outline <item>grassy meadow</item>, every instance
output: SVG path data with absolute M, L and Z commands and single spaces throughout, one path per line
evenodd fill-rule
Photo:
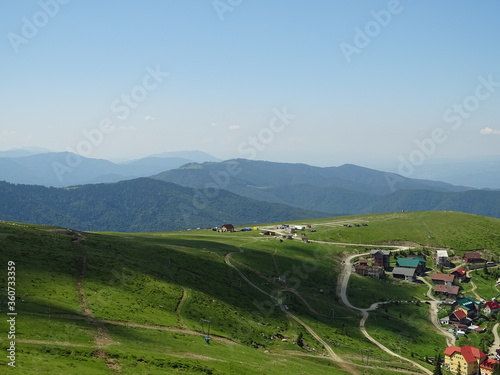
M 16 263 L 16 369 L 8 367 L 6 358 L 0 358 L 0 373 L 36 374 L 149 374 L 172 373 L 221 374 L 344 374 L 354 372 L 362 374 L 400 373 L 411 367 L 384 352 L 365 338 L 359 330 L 360 313 L 349 310 L 339 300 L 336 291 L 342 260 L 347 254 L 360 253 L 375 247 L 398 243 L 413 243 L 425 248 L 445 246 L 458 252 L 473 249 L 487 249 L 496 254 L 500 245 L 500 220 L 457 213 L 431 212 L 402 213 L 357 216 L 308 221 L 317 231 L 306 235 L 313 240 L 363 245 L 347 245 L 283 240 L 261 235 L 260 231 L 223 233 L 207 230 L 149 233 L 83 233 L 57 228 L 0 222 L 0 265 L 0 309 L 5 318 L 7 290 L 7 261 Z M 368 331 L 392 350 L 401 346 L 401 354 L 424 365 L 425 357 L 445 348 L 445 340 L 435 332 L 427 318 L 428 305 L 411 303 L 386 306 L 371 314 L 367 322 Z M 353 275 L 349 282 L 348 297 L 353 305 L 363 308 L 387 299 L 412 300 L 423 297 L 427 287 L 389 279 L 380 281 Z M 300 324 L 282 311 L 277 304 L 280 299 L 286 309 L 315 331 L 349 366 L 331 360 L 322 344 Z M 370 363 L 361 360 L 360 349 L 370 350 Z M 368 226 L 345 228 L 344 223 L 367 223 Z M 7 332 L 7 322 L 3 317 L 0 321 L 0 332 Z M 9 347 L 5 336 L 0 343 L 3 352 Z M 261 226 L 272 228 L 281 223 Z M 203 339 L 211 336 L 210 345 Z

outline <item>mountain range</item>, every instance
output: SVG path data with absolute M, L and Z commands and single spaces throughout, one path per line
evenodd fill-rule
M 0 183 L 0 219 L 61 226 L 84 230 L 123 231 L 155 231 L 217 226 L 226 223 L 237 225 L 307 219 L 344 215 L 406 211 L 458 211 L 500 218 L 500 191 L 476 189 L 437 181 L 406 178 L 399 175 L 349 164 L 336 167 L 316 167 L 304 164 L 279 163 L 241 159 L 195 162 L 174 154 L 159 155 L 122 164 L 96 159 L 78 159 L 71 153 L 43 153 L 34 155 L 11 157 L 0 157 L 0 170 L 5 181 Z M 54 187 L 53 166 L 59 164 L 64 177 L 64 187 Z M 205 154 L 183 154 L 198 159 L 211 158 Z M 39 186 L 42 179 L 51 187 Z M 81 183 L 77 181 L 94 181 L 99 183 Z M 135 175 L 150 177 L 130 178 Z
M 198 151 L 173 152 L 154 155 L 144 158 L 120 163 L 116 163 L 102 159 L 86 158 L 70 152 L 45 152 L 37 149 L 33 150 L 18 149 L 0 152 L 0 180 L 15 183 L 60 187 L 98 183 L 107 183 L 149 176 L 193 162 L 218 161 L 218 159 L 208 154 Z

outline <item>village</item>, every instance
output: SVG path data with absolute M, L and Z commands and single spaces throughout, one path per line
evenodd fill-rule
M 431 288 L 428 297 L 441 306 L 439 324 L 444 333 L 452 334 L 455 340 L 472 335 L 480 335 L 486 333 L 485 322 L 496 321 L 496 314 L 500 312 L 500 304 L 495 297 L 487 301 L 475 294 L 475 298 L 465 295 L 463 285 L 471 283 L 472 275 L 470 271 L 498 267 L 496 262 L 485 259 L 480 251 L 464 253 L 461 257 L 455 256 L 450 257 L 448 250 L 443 249 L 435 250 L 429 259 L 423 252 L 403 254 L 395 250 L 375 249 L 369 252 L 370 257 L 360 257 L 352 266 L 352 272 L 362 276 L 380 279 L 391 277 L 402 282 L 415 283 L 425 283 Z M 490 348 L 477 348 L 471 345 L 461 346 L 450 345 L 442 353 L 443 368 L 456 375 L 493 375 L 496 367 L 500 365 L 500 340 L 495 332 L 496 340 Z M 280 241 L 298 239 L 305 243 L 313 242 L 307 237 L 307 232 L 316 232 L 311 225 L 297 225 L 283 224 L 271 229 L 267 228 L 261 231 L 261 235 L 272 236 Z M 240 231 L 258 231 L 258 227 L 246 227 L 238 230 L 230 223 L 211 229 L 222 233 Z M 343 225 L 347 227 L 355 227 L 369 226 L 365 223 Z M 428 267 L 428 263 L 433 264 L 432 268 Z M 495 284 L 500 286 L 500 279 Z M 447 314 L 441 317 L 443 311 Z
M 432 297 L 438 304 L 449 308 L 449 313 L 438 320 L 442 329 L 453 334 L 456 340 L 469 334 L 483 334 L 486 330 L 480 326 L 487 322 L 496 320 L 496 315 L 500 310 L 500 305 L 494 296 L 491 301 L 474 298 L 464 295 L 462 285 L 471 282 L 471 270 L 496 267 L 496 262 L 486 260 L 480 252 L 467 252 L 460 258 L 456 257 L 451 261 L 447 250 L 437 250 L 432 256 L 434 269 L 428 268 L 426 256 L 422 254 L 409 254 L 404 257 L 400 257 L 394 252 L 395 262 L 391 268 L 391 250 L 378 249 L 370 251 L 371 259 L 361 258 L 353 266 L 353 271 L 357 274 L 378 279 L 385 278 L 388 273 L 395 279 L 403 280 L 410 283 L 426 283 L 432 287 Z M 471 345 L 460 347 L 453 345 L 448 346 L 443 353 L 443 367 L 454 374 L 467 375 L 471 374 L 492 375 L 496 365 L 500 365 L 500 347 L 498 341 L 488 350 L 489 354 Z M 462 266 L 455 266 L 459 261 Z M 444 269 L 450 272 L 444 273 Z

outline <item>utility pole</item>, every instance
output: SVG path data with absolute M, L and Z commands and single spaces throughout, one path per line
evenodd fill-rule
M 372 350 L 366 349 L 360 349 L 361 356 L 361 360 L 363 364 L 369 365 L 369 359 L 371 351 Z
M 202 325 L 202 332 L 205 337 L 204 338 L 207 344 L 210 342 L 210 330 L 211 320 L 207 320 L 202 318 L 200 321 Z M 207 325 L 207 329 L 205 329 L 205 325 Z

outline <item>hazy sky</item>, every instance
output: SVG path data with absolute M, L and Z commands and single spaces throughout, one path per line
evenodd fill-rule
M 166 151 L 201 150 L 223 159 L 238 157 L 307 163 L 324 166 L 350 162 L 374 167 L 378 161 L 417 164 L 434 158 L 500 155 L 500 3 L 496 1 L 456 1 L 216 0 L 154 0 L 150 1 L 98 0 L 9 0 L 0 3 L 0 103 L 0 150 L 37 145 L 58 151 L 72 150 L 90 157 L 112 159 L 143 156 Z

